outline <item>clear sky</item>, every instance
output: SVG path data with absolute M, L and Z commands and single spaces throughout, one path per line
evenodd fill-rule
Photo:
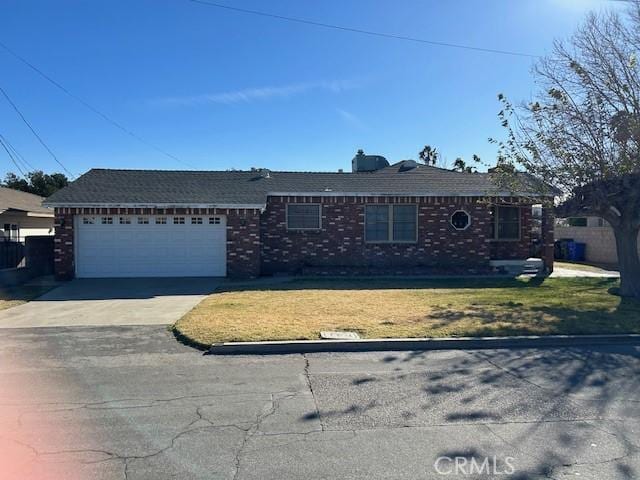
M 76 175 L 91 168 L 216 169 L 266 167 L 275 170 L 347 170 L 357 149 L 386 156 L 390 161 L 411 158 L 427 143 L 437 147 L 448 162 L 477 153 L 485 160 L 495 159 L 495 149 L 486 139 L 503 134 L 495 113 L 500 111 L 496 96 L 500 91 L 513 100 L 527 100 L 535 89 L 530 74 L 533 59 L 386 39 L 239 13 L 181 0 L 1 0 L 0 14 L 4 20 L 0 40 L 68 89 L 132 131 L 180 160 L 172 159 L 126 135 L 37 75 L 0 48 L 0 83 L 61 162 Z M 590 9 L 623 8 L 623 1 L 592 0 L 218 0 L 227 5 L 327 23 L 446 42 L 539 55 L 549 51 L 554 38 L 566 37 Z M 62 170 L 0 96 L 0 131 L 34 168 L 50 172 Z M 0 149 L 0 175 L 16 168 Z

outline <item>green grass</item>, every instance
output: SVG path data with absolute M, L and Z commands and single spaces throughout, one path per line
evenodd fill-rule
M 412 280 L 297 280 L 282 284 L 247 284 L 219 291 L 208 297 L 175 324 L 176 331 L 195 343 L 204 344 L 225 341 L 246 341 L 300 339 L 318 339 L 320 330 L 344 330 L 355 331 L 365 338 L 475 336 L 622 333 L 640 333 L 640 302 L 621 298 L 608 292 L 619 284 L 616 279 L 586 278 L 533 278 L 529 279 L 495 279 L 422 281 Z
M 0 310 L 2 310 L 16 306 L 27 302 L 42 295 L 52 288 L 52 286 L 30 285 L 20 285 L 22 286 L 8 287 L 0 287 Z

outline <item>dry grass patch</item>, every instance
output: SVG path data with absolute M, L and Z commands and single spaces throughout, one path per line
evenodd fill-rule
M 321 330 L 340 330 L 355 331 L 365 338 L 466 336 L 532 334 L 538 335 L 555 334 L 640 333 L 640 302 L 623 299 L 609 293 L 609 289 L 617 285 L 617 280 L 595 278 L 554 278 L 542 280 L 530 279 L 418 281 L 354 280 L 298 280 L 280 285 L 229 288 L 213 293 L 175 324 L 179 333 L 200 344 L 228 341 L 248 341 L 302 339 L 317 339 Z

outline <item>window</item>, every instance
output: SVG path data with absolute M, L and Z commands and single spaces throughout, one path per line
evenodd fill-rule
M 165 217 L 156 217 L 155 222 L 157 224 L 167 224 L 167 218 Z
M 202 217 L 191 217 L 191 224 L 202 224 L 203 222 L 203 221 Z
M 185 217 L 174 217 L 173 219 L 173 223 L 176 224 L 185 224 Z
M 469 214 L 466 211 L 460 210 L 455 212 L 451 217 L 451 225 L 457 230 L 465 230 L 469 227 L 471 223 L 471 219 Z
M 131 224 L 131 218 L 129 217 L 120 217 L 119 219 L 119 223 L 122 224 Z
M 492 238 L 498 240 L 518 240 L 520 237 L 520 207 L 512 207 L 500 206 L 498 207 L 492 207 L 490 212 L 492 219 L 491 227 Z
M 140 224 L 149 224 L 149 218 L 147 217 L 138 217 L 137 219 L 137 223 Z
M 367 242 L 415 242 L 417 230 L 417 207 L 414 205 L 367 205 L 365 211 L 365 236 Z
M 573 217 L 568 219 L 569 226 L 576 227 L 587 227 L 588 223 L 588 221 L 586 217 Z
M 83 224 L 94 224 L 94 218 L 92 217 L 83 217 Z
M 221 221 L 220 217 L 209 217 L 209 224 L 220 224 L 221 222 Z
M 317 230 L 321 228 L 320 211 L 320 205 L 316 204 L 287 204 L 287 229 L 294 230 Z
M 4 224 L 4 232 L 3 236 L 7 238 L 12 239 L 14 240 L 19 239 L 19 226 L 16 224 Z
M 101 223 L 104 224 L 113 224 L 113 217 L 102 217 L 101 219 Z

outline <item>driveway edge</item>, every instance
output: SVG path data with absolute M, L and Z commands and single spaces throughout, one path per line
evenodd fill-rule
M 615 335 L 563 335 L 539 336 L 482 337 L 426 338 L 373 339 L 351 340 L 312 340 L 290 341 L 242 342 L 233 342 L 217 343 L 210 346 L 208 350 L 208 354 L 219 355 L 236 355 L 240 354 L 253 355 L 308 353 L 329 352 L 407 351 L 463 349 L 535 348 L 542 347 L 565 347 L 607 345 L 640 345 L 640 334 L 617 334 Z

